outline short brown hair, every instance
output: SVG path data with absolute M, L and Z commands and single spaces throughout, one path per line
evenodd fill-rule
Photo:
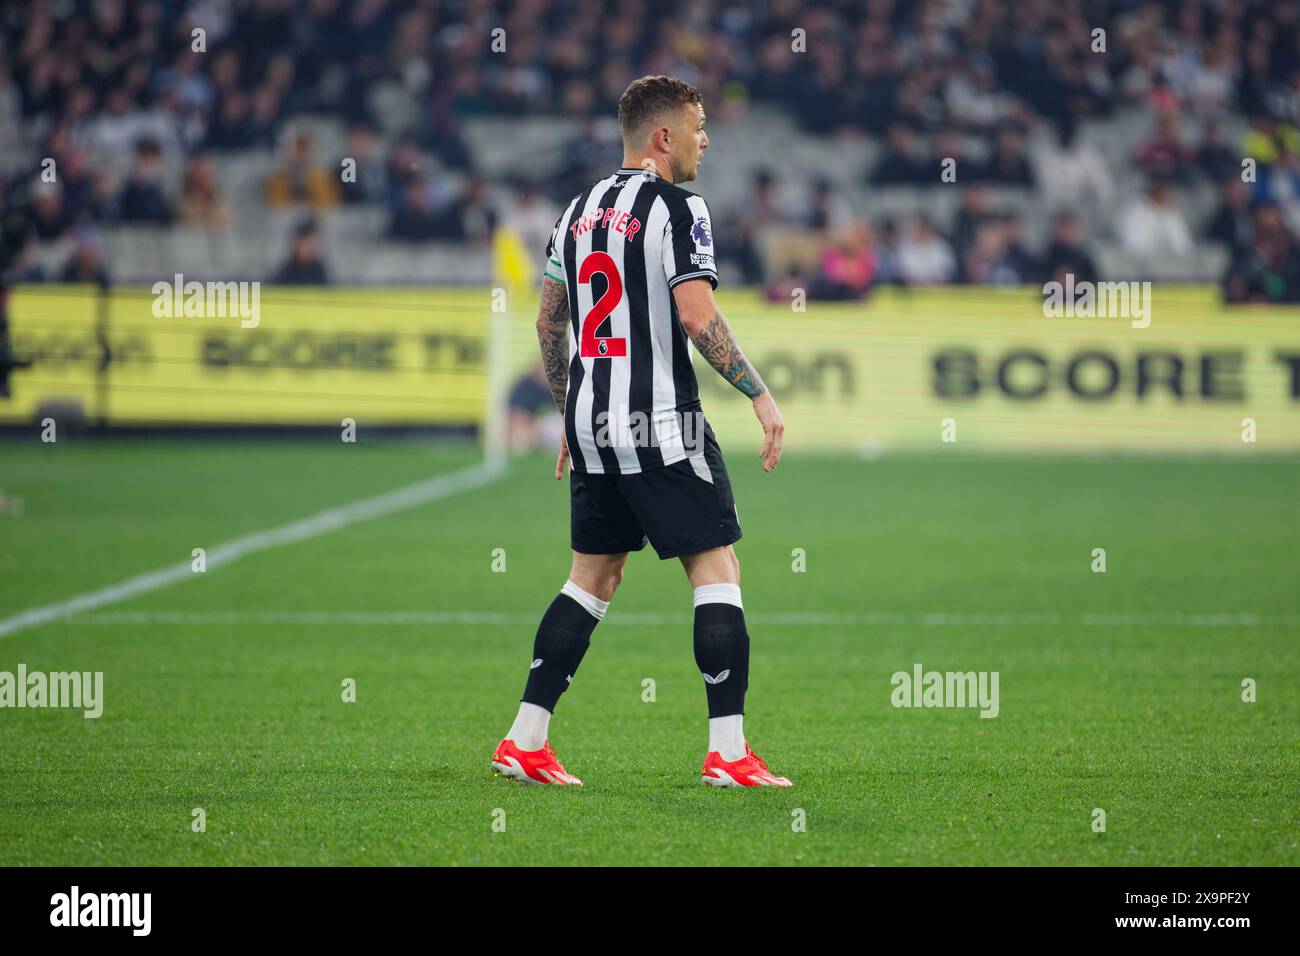
M 625 140 L 662 118 L 673 114 L 687 104 L 701 102 L 701 94 L 697 88 L 675 77 L 660 75 L 643 77 L 632 82 L 621 96 L 618 106 L 618 121 L 621 134 Z

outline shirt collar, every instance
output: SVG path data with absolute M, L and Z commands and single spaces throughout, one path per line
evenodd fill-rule
M 658 173 L 653 170 L 640 167 L 620 167 L 617 172 L 620 174 L 647 174 L 657 178 L 663 179 Z

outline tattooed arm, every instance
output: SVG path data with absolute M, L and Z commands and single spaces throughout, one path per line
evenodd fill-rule
M 784 424 L 774 400 L 758 372 L 743 353 L 727 321 L 717 308 L 710 283 L 704 279 L 682 282 L 673 289 L 683 327 L 694 342 L 698 351 L 723 378 L 752 400 L 755 412 L 764 431 L 764 443 L 759 454 L 765 471 L 772 471 L 779 463 L 783 442 Z
M 547 276 L 543 280 L 538 316 L 536 325 L 543 365 L 553 397 L 560 414 L 564 416 L 569 366 L 569 336 L 570 316 L 568 296 L 565 285 Z M 567 443 L 562 430 L 561 445 L 556 466 L 556 479 L 562 479 L 568 456 Z
M 691 335 L 698 351 L 723 378 L 749 398 L 756 399 L 767 391 L 766 387 L 758 373 L 742 352 L 726 319 L 715 307 L 713 318 L 708 324 Z
M 544 369 L 558 410 L 563 414 L 567 387 L 569 363 L 569 335 L 570 317 L 568 296 L 565 285 L 548 277 L 543 279 L 539 312 L 536 325 Z

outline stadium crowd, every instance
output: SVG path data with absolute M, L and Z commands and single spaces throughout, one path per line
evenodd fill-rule
M 0 11 L 0 141 L 27 144 L 1 157 L 0 202 L 41 242 L 65 242 L 71 251 L 58 274 L 18 263 L 19 278 L 105 281 L 96 227 L 119 223 L 230 229 L 233 207 L 250 203 L 304 213 L 283 263 L 269 276 L 285 282 L 327 282 L 316 221 L 345 204 L 385 209 L 382 237 L 401 243 L 450 242 L 486 247 L 496 226 L 509 220 L 536 249 L 567 197 L 619 160 L 619 145 L 604 126 L 629 78 L 671 72 L 699 86 L 712 115 L 725 124 L 753 103 L 780 106 L 812 137 L 871 138 L 882 145 L 867 188 L 960 188 L 960 214 L 946 229 L 926 217 L 867 219 L 844 199 L 835 169 L 805 184 L 806 198 L 795 210 L 779 200 L 780 169 L 760 170 L 743 202 L 716 212 L 720 251 L 742 278 L 780 296 L 793 282 L 827 298 L 856 299 L 877 283 L 1039 283 L 1064 271 L 1095 275 L 1090 219 L 1076 212 L 1092 202 L 1114 211 L 1108 240 L 1137 256 L 1187 252 L 1208 241 L 1228 249 L 1223 291 L 1230 301 L 1300 301 L 1300 5 L 1263 0 L 902 0 L 655 3 L 661 26 L 652 28 L 648 0 L 481 2 L 366 0 L 36 0 Z M 478 172 L 464 129 L 475 117 L 555 115 L 590 118 L 556 165 L 496 183 Z M 1153 133 L 1129 151 L 1127 172 L 1142 178 L 1139 201 L 1116 198 L 1116 170 L 1085 132 L 1086 124 L 1130 109 L 1150 113 Z M 214 169 L 228 157 L 249 150 L 274 150 L 278 158 L 255 196 L 224 195 Z M 763 239 L 793 226 L 821 236 L 816 265 L 773 270 Z M 1048 242 L 1027 244 L 1019 216 L 990 197 L 1005 189 L 1024 191 L 1053 215 Z M 327 115 L 347 124 L 345 152 L 328 156 L 293 119 Z M 1204 224 L 1193 224 L 1182 209 L 1185 190 L 1211 184 L 1220 206 Z M 952 158 L 962 172 L 957 186 L 940 182 L 941 161 Z M 343 158 L 357 160 L 354 181 L 339 177 Z M 1239 137 L 1223 132 L 1233 118 L 1249 122 Z M 42 176 L 44 159 L 54 159 L 58 177 Z M 1243 182 L 1242 158 L 1254 160 L 1253 175 Z

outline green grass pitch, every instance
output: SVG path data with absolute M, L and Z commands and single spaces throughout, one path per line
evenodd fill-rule
M 703 684 L 692 660 L 690 592 L 678 563 L 634 554 L 623 585 L 552 725 L 552 743 L 585 788 L 530 788 L 492 776 L 487 759 L 512 718 L 529 662 L 534 627 L 567 574 L 567 493 L 546 456 L 518 458 L 495 484 L 265 553 L 112 606 L 0 638 L 0 669 L 104 671 L 104 715 L 96 721 L 71 710 L 0 710 L 0 865 L 417 864 L 938 864 L 1127 865 L 1296 864 L 1300 695 L 1300 461 L 923 458 L 869 461 L 788 456 L 774 475 L 762 475 L 749 449 L 727 448 L 746 538 L 737 545 L 753 647 L 746 729 L 756 749 L 796 784 L 790 791 L 717 791 L 698 782 L 706 740 Z M 230 539 L 475 462 L 478 452 L 411 443 L 100 441 L 0 445 L 0 490 L 25 502 L 22 515 L 0 515 L 0 617 L 116 583 Z M 1000 714 L 991 720 L 970 709 L 894 709 L 889 677 L 920 662 L 927 670 L 1000 672 Z M 1106 548 L 1107 572 L 1091 572 L 1093 548 Z M 1257 702 L 1242 702 L 1242 679 L 1257 681 Z M 343 679 L 356 679 L 357 702 L 341 701 Z M 192 809 L 204 808 L 207 832 L 192 832 Z M 792 572 L 793 549 L 805 550 L 806 572 Z M 1093 832 L 1093 808 L 1106 811 L 1106 832 Z M 505 573 L 492 571 L 495 548 L 505 549 Z M 656 701 L 643 702 L 644 679 L 655 680 Z

